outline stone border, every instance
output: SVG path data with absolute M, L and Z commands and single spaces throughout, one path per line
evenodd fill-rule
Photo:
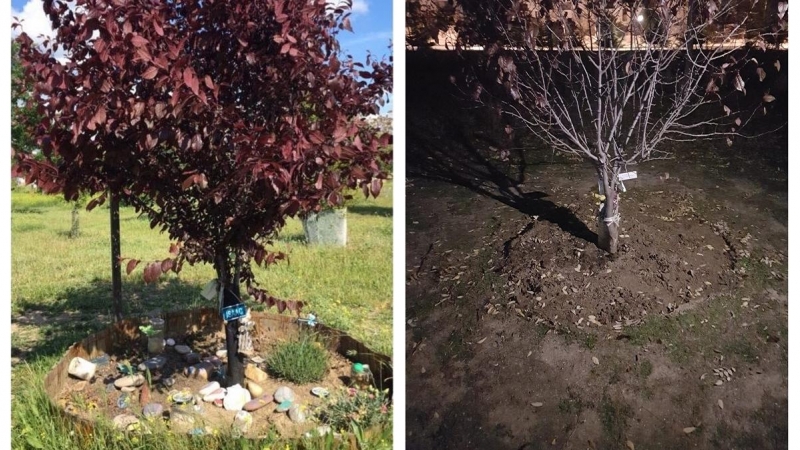
M 75 422 L 76 430 L 90 434 L 94 425 L 93 421 L 67 411 L 58 406 L 57 399 L 65 387 L 65 381 L 69 378 L 68 369 L 70 361 L 75 357 L 92 359 L 104 353 L 111 355 L 117 354 L 123 349 L 143 345 L 139 325 L 144 324 L 146 318 L 128 318 L 117 322 L 106 328 L 70 346 L 65 354 L 45 376 L 44 387 L 51 405 Z M 342 331 L 319 324 L 314 329 L 323 335 L 330 351 L 338 353 L 350 361 L 364 363 L 368 364 L 374 375 L 376 387 L 380 389 L 389 389 L 389 398 L 393 393 L 393 373 L 390 357 L 374 352 L 363 344 Z M 224 324 L 215 308 L 198 308 L 194 309 L 170 312 L 160 316 L 165 320 L 164 333 L 165 338 L 183 336 L 200 332 L 212 333 L 224 330 Z M 299 334 L 300 326 L 295 317 L 255 311 L 251 311 L 251 317 L 255 321 L 258 332 L 281 338 L 290 337 Z

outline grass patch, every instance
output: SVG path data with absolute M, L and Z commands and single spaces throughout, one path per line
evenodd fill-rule
M 345 388 L 336 390 L 325 401 L 315 413 L 320 422 L 327 424 L 334 430 L 341 432 L 350 430 L 356 421 L 358 428 L 367 429 L 377 426 L 391 425 L 392 411 L 388 400 L 386 391 L 381 391 L 371 386 L 367 389 Z
M 358 196 L 347 205 L 363 212 L 350 214 L 348 220 L 348 246 L 344 248 L 307 246 L 295 238 L 303 232 L 299 219 L 290 219 L 274 241 L 274 249 L 289 254 L 289 261 L 266 268 L 254 267 L 257 281 L 273 295 L 279 298 L 302 300 L 307 303 L 306 311 L 314 311 L 322 323 L 348 332 L 380 353 L 391 353 L 392 287 L 392 183 L 385 183 L 380 198 L 366 200 Z M 50 314 L 85 313 L 91 316 L 110 315 L 110 252 L 108 211 L 102 208 L 80 212 L 81 236 L 70 240 L 59 233 L 69 233 L 72 207 L 60 198 L 16 189 L 12 193 L 12 209 L 39 207 L 40 214 L 12 214 L 12 317 L 34 309 Z M 142 283 L 142 272 L 139 268 L 129 276 L 123 275 L 123 295 L 127 314 L 140 314 L 153 309 L 169 310 L 208 305 L 198 294 L 206 282 L 215 277 L 213 267 L 204 264 L 185 267 L 179 275 L 170 274 L 153 286 Z M 138 216 L 132 209 L 123 207 L 121 212 L 121 255 L 146 261 L 160 260 L 168 256 L 169 236 L 150 229 L 147 220 L 136 220 Z
M 745 338 L 738 338 L 726 342 L 723 346 L 723 352 L 728 355 L 735 355 L 747 363 L 754 364 L 758 362 L 758 352 L 754 345 L 750 341 Z
M 599 413 L 605 438 L 612 444 L 613 448 L 623 448 L 625 441 L 626 433 L 628 426 L 628 420 L 633 417 L 633 412 L 630 406 L 621 401 L 615 402 L 605 393 L 599 406 Z
M 708 304 L 683 313 L 671 316 L 656 316 L 650 317 L 639 325 L 628 329 L 628 335 L 632 344 L 642 346 L 650 344 L 658 344 L 663 345 L 669 358 L 677 364 L 683 364 L 700 355 L 709 355 L 713 351 L 715 343 L 719 343 L 728 338 L 724 330 L 727 328 L 728 312 L 732 299 L 725 297 L 710 299 Z
M 583 401 L 579 395 L 570 388 L 568 388 L 568 396 L 560 401 L 558 405 L 559 411 L 565 414 L 572 415 L 579 415 L 588 405 Z
M 643 379 L 647 379 L 653 372 L 653 368 L 652 363 L 648 360 L 642 360 L 637 366 L 637 373 L 639 377 Z
M 267 363 L 270 372 L 280 378 L 299 384 L 303 384 L 321 380 L 328 371 L 328 356 L 326 351 L 313 334 L 304 334 L 297 340 L 280 343 L 269 357 Z

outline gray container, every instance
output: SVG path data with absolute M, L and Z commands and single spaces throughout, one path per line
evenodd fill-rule
M 305 235 L 307 242 L 312 245 L 321 245 L 346 246 L 347 240 L 347 231 L 346 208 L 328 209 L 323 210 L 318 213 L 309 213 L 307 217 L 302 221 Z

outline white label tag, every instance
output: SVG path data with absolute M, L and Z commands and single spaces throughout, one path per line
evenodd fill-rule
M 637 172 L 635 171 L 631 171 L 633 172 L 620 173 L 618 177 L 619 181 L 623 181 L 637 178 Z

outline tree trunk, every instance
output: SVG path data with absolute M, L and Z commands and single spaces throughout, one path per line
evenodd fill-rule
M 77 202 L 74 202 L 71 214 L 71 228 L 69 234 L 69 238 L 76 238 L 80 235 L 79 222 L 79 207 Z
M 228 362 L 224 385 L 228 387 L 238 384 L 242 385 L 244 380 L 244 362 L 242 357 L 239 353 L 239 330 L 240 321 L 237 319 L 226 323 L 225 327 L 227 358 Z M 227 251 L 222 251 L 217 253 L 215 260 L 215 267 L 217 274 L 218 280 L 223 289 L 223 298 L 222 307 L 231 306 L 240 303 L 241 293 L 240 295 L 239 276 L 240 262 L 237 260 L 233 274 L 231 274 L 231 266 Z
M 613 255 L 617 253 L 619 238 L 620 221 L 619 210 L 619 197 L 617 191 L 619 169 L 614 169 L 609 171 L 602 167 L 598 167 L 598 181 L 602 189 L 601 195 L 605 195 L 605 199 L 598 213 L 598 247 Z
M 122 310 L 122 291 L 120 253 L 120 233 L 119 210 L 119 196 L 112 190 L 110 204 L 110 224 L 111 246 L 112 284 L 112 295 L 114 311 L 116 320 L 121 320 L 123 315 Z

